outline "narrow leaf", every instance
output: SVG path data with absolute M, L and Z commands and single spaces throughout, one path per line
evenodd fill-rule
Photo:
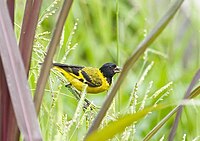
M 2 140 L 13 141 L 18 141 L 20 136 L 20 133 L 18 128 L 16 119 L 14 113 L 14 112 L 11 101 L 10 96 L 8 89 L 8 87 L 6 81 L 5 74 L 3 68 L 3 67 L 2 63 L 0 68 L 3 72 L 1 73 L 2 77 L 5 80 L 1 81 L 4 83 L 0 85 L 2 86 L 3 98 L 5 100 L 2 100 L 2 106 L 4 110 L 2 113 L 4 118 L 2 122 L 3 122 L 3 128 L 1 129 L 4 129 L 4 133 L 2 133 Z M 7 4 L 10 16 L 10 20 L 11 18 L 13 29 L 14 27 L 14 16 L 15 4 L 15 0 L 7 0 Z M 12 136 L 10 135 L 11 133 L 12 135 Z
M 174 135 L 175 137 L 176 130 L 178 126 L 178 123 L 180 119 L 180 117 L 182 113 L 183 106 L 179 106 L 174 122 L 174 123 L 170 132 L 168 139 L 169 141 L 173 141 L 174 139 Z M 191 82 L 185 94 L 184 99 L 187 99 L 190 95 L 191 92 L 193 88 L 200 78 L 200 68 L 196 73 Z
M 110 123 L 102 129 L 100 130 L 95 131 L 88 136 L 85 140 L 88 141 L 93 141 L 97 139 L 103 141 L 113 138 L 115 135 L 124 131 L 126 127 L 130 126 L 133 122 L 140 120 L 142 118 L 150 112 L 152 112 L 154 110 L 158 110 L 162 108 L 164 108 L 164 106 L 158 106 L 154 107 L 149 107 L 142 110 L 136 113 L 132 114 L 125 115 L 124 117 L 117 119 L 117 120 Z
M 2 62 L 0 58 L 0 77 L 1 75 L 0 80 L 0 140 L 5 141 L 3 140 L 8 140 L 8 133 L 9 129 L 8 131 L 9 125 L 8 127 L 9 121 L 9 116 L 10 110 L 9 112 L 10 108 L 9 107 L 11 106 L 11 102 L 9 94 L 8 87 L 6 81 L 5 74 L 3 68 Z
M 7 84 L 6 81 L 5 74 L 3 69 L 3 65 L 0 57 L 0 140 L 2 141 L 6 140 L 7 141 L 18 141 L 19 139 L 19 131 L 18 129 L 16 120 L 13 109 L 10 97 Z M 12 135 L 12 136 L 10 135 L 11 133 Z
M 177 107 L 176 107 L 168 114 L 151 130 L 144 138 L 143 141 L 147 141 L 151 139 L 166 122 L 176 113 L 179 107 L 178 105 Z M 190 96 L 187 98 L 190 99 L 194 98 L 200 94 L 200 86 L 199 86 L 194 90 L 192 91 Z
M 28 87 L 27 79 L 21 56 L 19 50 L 15 36 L 12 26 L 11 21 L 9 17 L 9 13 L 7 8 L 6 1 L 0 1 L 0 54 L 5 73 L 7 82 L 14 111 L 17 121 L 18 126 L 21 132 L 24 139 L 27 140 L 33 141 L 34 140 L 41 140 L 42 138 L 40 132 L 39 124 L 38 123 L 36 114 L 30 91 Z

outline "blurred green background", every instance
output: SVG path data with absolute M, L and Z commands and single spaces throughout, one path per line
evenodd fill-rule
M 141 0 L 114 0 L 108 1 L 104 0 L 100 1 L 96 0 L 80 0 L 74 2 L 64 28 L 61 40 L 54 59 L 55 62 L 77 65 L 99 67 L 106 62 L 116 62 L 119 66 L 123 66 L 124 62 L 136 49 L 138 45 L 152 29 L 174 1 L 168 0 L 153 0 L 149 1 Z M 164 103 L 166 104 L 181 101 L 195 73 L 200 65 L 200 35 L 199 31 L 200 27 L 200 19 L 198 15 L 200 5 L 198 1 L 192 0 L 184 3 L 173 19 L 164 31 L 150 47 L 131 70 L 122 85 L 119 92 L 102 125 L 103 126 L 109 121 L 113 120 L 121 115 L 129 113 L 131 93 L 136 93 L 135 104 L 135 110 L 138 111 L 142 105 L 151 106 L 157 103 Z M 52 71 L 46 88 L 39 117 L 42 133 L 45 140 L 81 140 L 87 131 L 88 127 L 98 110 L 78 113 L 80 121 L 74 121 L 69 131 L 67 129 L 73 117 L 78 103 L 71 93 L 67 89 L 56 72 Z M 55 26 L 57 17 L 63 1 L 43 0 L 41 12 L 36 34 L 32 58 L 31 73 L 30 71 L 29 81 L 32 92 L 34 93 L 40 69 L 38 63 L 43 61 L 53 30 Z M 199 119 L 200 113 L 198 106 L 190 106 L 184 109 L 175 139 L 181 141 L 185 135 L 188 141 L 200 137 Z M 137 123 L 127 140 L 140 140 L 172 109 L 168 109 L 152 113 Z M 16 1 L 15 28 L 17 39 L 19 39 L 21 25 L 23 17 L 23 13 L 25 2 L 22 0 Z M 172 123 L 172 119 L 157 133 L 153 140 L 159 140 L 164 136 L 165 140 L 169 133 Z M 107 93 L 105 92 L 97 95 L 87 95 L 87 98 L 95 104 L 100 107 L 104 101 Z M 123 136 L 129 133 L 128 129 L 122 134 L 117 136 L 112 140 L 121 140 Z M 155 98 L 151 98 L 156 92 L 160 95 Z M 86 115 L 90 115 L 89 124 Z M 114 79 L 119 77 L 115 75 Z M 137 83 L 137 90 L 133 90 L 136 88 Z

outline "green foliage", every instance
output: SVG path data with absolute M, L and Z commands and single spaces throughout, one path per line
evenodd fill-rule
M 161 109 L 161 106 L 153 107 L 146 108 L 134 114 L 128 114 L 123 117 L 120 118 L 115 121 L 114 121 L 110 123 L 102 129 L 97 131 L 95 131 L 90 135 L 86 138 L 86 141 L 94 141 L 96 139 L 103 141 L 107 140 L 114 137 L 116 134 L 120 133 L 125 130 L 125 128 L 129 126 L 134 122 L 136 122 L 141 119 L 146 115 L 154 110 L 159 109 Z M 126 139 L 128 138 L 126 137 L 131 135 L 127 134 L 125 138 L 122 139 Z M 127 130 L 126 129 L 126 133 L 128 133 Z
M 176 102 L 181 100 L 194 74 L 200 65 L 199 58 L 200 54 L 198 29 L 199 25 L 198 15 L 194 16 L 199 11 L 196 5 L 192 1 L 187 3 L 188 7 L 182 7 L 181 9 L 159 38 L 145 52 L 143 58 L 141 57 L 131 71 L 120 88 L 119 99 L 114 101 L 102 123 L 100 128 L 106 127 L 108 123 L 115 121 L 120 117 L 127 114 L 135 114 L 142 111 L 147 107 L 152 107 L 159 103 L 166 104 Z M 171 3 L 170 1 L 118 1 L 118 20 L 116 20 L 116 1 L 109 1 L 82 0 L 78 1 L 74 1 L 71 11 L 64 28 L 58 50 L 53 61 L 69 64 L 73 64 L 98 67 L 107 62 L 119 62 L 123 64 L 138 44 L 148 33 L 167 9 Z M 50 78 L 46 87 L 39 118 L 41 128 L 44 140 L 82 140 L 99 110 L 98 108 L 91 110 L 82 111 L 78 105 L 81 105 L 65 86 L 66 83 L 62 76 L 51 70 Z M 62 1 L 51 1 L 44 0 L 37 30 L 34 44 L 29 82 L 32 92 L 35 93 L 36 84 L 39 74 L 40 67 L 39 63 L 43 62 L 52 33 L 52 29 L 55 25 L 55 20 L 58 14 Z M 144 118 L 139 117 L 140 121 L 135 122 L 122 133 L 115 136 L 112 140 L 121 140 L 122 138 L 128 140 L 142 140 L 162 119 L 172 110 L 170 108 L 147 114 Z M 183 115 L 176 134 L 176 140 L 184 139 L 191 140 L 199 137 L 200 131 L 197 120 L 192 120 L 194 116 L 199 117 L 198 106 L 191 106 L 184 109 Z M 172 120 L 169 120 L 153 137 L 153 140 L 166 139 L 170 131 Z M 96 105 L 101 106 L 106 97 L 106 92 L 98 95 L 86 95 L 86 97 Z M 23 14 L 21 10 L 17 10 L 16 32 L 18 38 L 18 27 L 21 22 Z M 17 8 L 23 9 L 21 3 L 17 3 Z M 191 8 L 191 10 L 186 9 Z

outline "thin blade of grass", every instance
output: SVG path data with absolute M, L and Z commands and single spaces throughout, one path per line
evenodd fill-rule
M 174 135 L 175 137 L 176 130 L 178 126 L 178 122 L 179 122 L 183 107 L 184 106 L 179 106 L 174 122 L 168 138 L 169 141 L 173 141 L 174 139 Z M 200 68 L 196 73 L 191 82 L 185 94 L 184 99 L 187 99 L 190 95 L 191 92 L 193 88 L 200 78 Z
M 102 129 L 98 130 L 94 132 L 85 139 L 87 141 L 93 141 L 97 139 L 103 141 L 113 138 L 115 135 L 124 131 L 126 127 L 130 126 L 133 122 L 135 122 L 139 120 L 149 113 L 150 112 L 164 108 L 167 108 L 164 106 L 158 105 L 160 106 L 153 107 L 155 106 L 145 108 L 142 110 L 137 112 L 137 113 L 125 115 L 124 117 L 117 119 L 117 120 L 110 123 Z
M 158 131 L 169 119 L 170 118 L 176 113 L 179 107 L 178 105 L 177 107 L 176 107 L 168 114 L 151 130 L 144 138 L 143 141 L 147 141 L 151 139 Z M 190 96 L 187 98 L 190 99 L 194 98 L 200 94 L 200 86 L 197 87 L 197 88 L 192 91 Z
M 17 43 L 9 15 L 9 13 L 5 1 L 0 1 L 0 54 L 1 58 L 6 77 L 6 79 L 8 86 L 12 103 L 17 121 L 18 126 L 25 140 L 42 140 L 41 133 L 40 135 L 40 130 L 35 111 L 33 102 L 32 100 L 30 91 L 28 87 L 27 79 L 26 75 Z
M 105 101 L 97 116 L 93 122 L 86 136 L 87 138 L 87 136 L 98 128 L 102 120 L 111 104 L 114 97 L 119 87 L 122 83 L 132 66 L 133 66 L 138 59 L 144 52 L 149 45 L 153 43 L 153 42 L 161 33 L 173 17 L 178 9 L 179 9 L 184 0 L 177 0 L 168 10 L 164 16 L 162 17 L 158 23 L 145 39 L 139 44 L 136 51 L 132 54 L 130 58 L 128 58 L 124 65 L 121 73 L 119 77 L 114 86 L 109 93 L 108 96 Z
M 58 18 L 58 20 L 55 27 L 52 38 L 49 45 L 47 54 L 45 58 L 44 62 L 42 66 L 39 78 L 37 84 L 34 99 L 37 115 L 39 112 L 39 111 L 42 100 L 44 93 L 44 89 L 46 85 L 47 80 L 50 72 L 51 64 L 52 66 L 53 57 L 55 53 L 57 46 L 59 42 L 62 31 L 64 25 L 69 12 L 70 8 L 72 4 L 73 0 L 65 0 L 64 2 Z
M 40 10 L 41 8 L 42 0 L 27 0 L 25 9 L 23 22 L 21 32 L 19 45 L 21 53 L 25 68 L 27 74 L 28 76 L 30 66 L 32 51 L 34 38 L 37 24 Z

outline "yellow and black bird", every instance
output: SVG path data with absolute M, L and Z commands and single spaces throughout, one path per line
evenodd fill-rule
M 87 93 L 93 93 L 93 94 L 102 92 L 108 90 L 112 82 L 112 78 L 115 74 L 120 72 L 121 70 L 116 64 L 110 63 L 106 63 L 100 68 L 87 67 L 79 66 L 74 66 L 63 64 L 57 63 L 53 63 L 53 68 L 55 69 L 64 75 L 64 76 L 73 87 L 80 91 L 83 91 L 84 88 L 87 83 L 87 87 L 86 89 Z

